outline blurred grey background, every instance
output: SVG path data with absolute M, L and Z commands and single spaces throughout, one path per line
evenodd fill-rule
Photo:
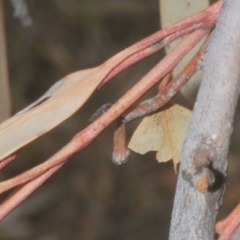
M 143 156 L 133 153 L 130 162 L 122 166 L 115 166 L 111 161 L 114 123 L 83 151 L 77 154 L 43 185 L 5 219 L 0 224 L 0 239 L 7 240 L 63 240 L 67 239 L 76 240 L 80 239 L 87 240 L 120 240 L 167 239 L 176 181 L 177 177 L 174 172 L 172 162 L 160 164 L 155 160 L 155 153 L 150 153 Z M 35 100 L 58 80 L 70 73 L 81 69 L 90 68 L 100 64 L 116 53 L 159 29 L 159 11 L 158 0 L 100 0 L 51 0 L 47 1 L 37 0 L 27 1 L 29 11 L 33 21 L 33 26 L 26 28 L 22 27 L 20 22 L 13 17 L 13 8 L 8 0 L 4 0 L 5 19 L 12 105 L 13 113 L 17 112 Z M 0 179 L 6 179 L 32 167 L 44 161 L 62 147 L 78 132 L 89 124 L 88 120 L 96 109 L 106 102 L 114 102 L 120 97 L 160 60 L 165 52 L 160 52 L 145 60 L 121 74 L 94 94 L 84 107 L 73 116 L 55 129 L 28 146 L 21 152 L 15 161 L 2 171 Z M 231 148 L 228 187 L 220 213 L 219 218 L 225 217 L 239 201 L 240 164 L 238 159 L 239 151 L 239 134 L 240 125 L 236 124 Z M 135 121 L 127 126 L 129 139 L 139 121 Z M 156 88 L 147 93 L 145 97 L 153 96 L 157 92 Z M 240 115 L 236 114 L 236 123 L 240 122 Z

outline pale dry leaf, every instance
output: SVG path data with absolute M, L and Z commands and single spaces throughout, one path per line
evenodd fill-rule
M 129 143 L 128 147 L 132 150 L 140 154 L 144 154 L 150 151 L 157 151 L 156 159 L 160 162 L 164 162 L 168 161 L 172 159 L 174 164 L 175 170 L 180 158 L 183 143 L 185 136 L 186 131 L 189 121 L 191 115 L 191 111 L 177 104 L 168 103 L 164 108 L 156 113 L 150 115 L 145 117 L 141 122 L 138 127 L 135 131 Z
M 0 160 L 1 160 L 14 153 L 27 144 L 37 138 L 49 131 L 68 118 L 79 109 L 102 83 L 117 66 L 130 56 L 139 51 L 139 45 L 138 48 L 125 49 L 125 50 L 117 54 L 102 64 L 94 68 L 79 71 L 68 75 L 53 85 L 43 96 L 15 115 L 1 124 L 0 125 Z
M 43 102 L 37 101 L 9 119 L 0 124 L 0 159 L 4 158 L 38 137 L 50 130 L 70 116 L 80 108 L 96 89 L 101 82 L 106 70 L 100 67 L 84 70 L 73 73 L 67 76 L 58 82 L 43 95 L 40 99 L 41 101 L 46 100 Z

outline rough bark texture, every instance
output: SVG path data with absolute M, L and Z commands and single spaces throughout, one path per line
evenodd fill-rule
M 191 239 L 214 239 L 214 226 L 218 208 L 224 188 L 223 179 L 226 174 L 228 149 L 230 136 L 232 132 L 232 124 L 240 88 L 240 80 L 239 76 L 240 70 L 240 0 L 225 0 L 224 4 L 215 30 L 212 37 L 209 47 L 209 52 L 205 62 L 203 79 L 199 91 L 185 141 L 182 154 L 173 212 L 170 233 L 170 240 Z
M 239 240 L 240 238 L 240 227 L 238 227 L 238 229 L 236 231 L 233 235 L 231 240 Z

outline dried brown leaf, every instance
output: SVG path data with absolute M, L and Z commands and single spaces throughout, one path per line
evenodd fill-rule
M 84 70 L 73 73 L 67 76 L 58 82 L 38 100 L 20 112 L 4 122 L 0 126 L 0 140 L 1 144 L 0 149 L 0 159 L 4 158 L 38 137 L 42 135 L 50 130 L 70 116 L 80 108 L 91 95 L 101 82 L 104 71 L 99 67 Z
M 129 143 L 128 147 L 132 150 L 140 154 L 144 154 L 150 151 L 157 151 L 156 159 L 160 162 L 165 162 L 172 159 L 176 170 L 176 166 L 179 161 L 182 147 L 186 131 L 189 121 L 191 115 L 191 111 L 177 104 L 170 103 L 164 108 L 158 112 L 150 115 L 144 118 L 134 133 Z

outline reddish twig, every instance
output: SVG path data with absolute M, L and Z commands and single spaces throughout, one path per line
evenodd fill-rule
M 131 47 L 126 49 L 115 56 L 117 58 L 119 54 L 123 54 L 127 52 L 131 55 L 131 51 L 133 55 L 126 60 L 116 66 L 104 79 L 101 85 L 102 86 L 112 78 L 125 69 L 129 67 L 137 62 L 142 59 L 152 54 L 161 49 L 168 44 L 178 38 L 186 34 L 193 32 L 193 31 L 201 28 L 204 29 L 208 29 L 212 28 L 215 24 L 220 10 L 222 5 L 222 1 L 218 1 L 218 2 L 212 5 L 207 9 L 188 17 L 181 21 L 171 26 L 165 28 L 161 30 L 138 42 Z
M 203 29 L 207 29 L 212 27 L 216 21 L 220 7 L 221 7 L 221 3 L 219 2 L 208 9 L 186 19 L 170 27 L 161 30 L 151 36 L 144 39 L 130 47 L 122 51 L 111 58 L 99 66 L 97 73 L 93 78 L 98 80 L 98 87 L 102 85 L 108 81 L 112 77 L 124 69 L 141 60 L 141 59 L 150 55 L 161 49 L 166 44 L 185 34 L 189 33 L 195 29 L 201 28 Z M 36 134 L 32 134 L 29 138 L 19 142 L 5 151 L 1 152 L 1 158 L 6 157 L 12 153 L 11 151 L 15 151 L 28 143 L 43 134 L 50 129 L 46 130 L 42 130 Z M 14 123 L 15 116 L 10 121 L 6 121 L 1 127 L 2 131 L 10 132 L 12 128 L 6 129 L 13 120 Z M 58 122 L 53 123 L 49 128 L 54 127 L 54 125 L 59 123 L 65 119 L 63 119 Z M 80 70 L 79 72 L 79 76 L 77 72 L 74 76 L 77 78 L 77 76 L 82 78 Z M 40 106 L 42 112 L 43 111 L 45 105 Z M 25 118 L 24 120 L 25 124 L 28 118 Z M 33 108 L 33 112 L 36 113 L 34 110 Z M 8 135 L 10 139 L 11 136 Z
M 2 169 L 8 164 L 16 158 L 17 154 L 15 153 L 7 157 L 2 160 L 1 159 L 0 166 L 0 171 Z
M 116 129 L 114 135 L 114 141 L 113 162 L 119 165 L 123 164 L 123 163 L 127 162 L 130 156 L 130 152 L 126 145 L 126 141 L 125 137 L 126 133 L 125 128 L 126 123 L 131 121 L 137 118 L 145 116 L 150 113 L 154 112 L 166 104 L 175 94 L 181 90 L 181 89 L 187 82 L 196 71 L 201 67 L 202 61 L 204 57 L 207 52 L 207 40 L 200 49 L 189 62 L 186 66 L 178 75 L 178 76 L 169 83 L 170 75 L 171 74 L 167 74 L 161 81 L 159 85 L 159 93 L 154 97 L 150 99 L 146 100 L 141 103 L 127 114 L 123 119 L 118 120 Z
M 181 88 L 185 85 L 194 73 L 201 67 L 201 63 L 204 56 L 207 52 L 206 48 L 206 44 L 205 43 L 202 47 L 189 62 L 181 72 L 169 83 L 165 86 L 166 82 L 163 87 L 162 85 L 162 81 L 159 88 L 159 93 L 154 97 L 150 99 L 144 101 L 137 106 L 133 109 L 126 115 L 124 116 L 123 121 L 126 123 L 131 121 L 137 118 L 144 116 L 157 110 L 168 102 L 175 94 L 179 92 Z
M 179 38 L 196 30 L 201 28 L 201 24 L 199 23 L 194 25 L 187 28 L 181 29 L 183 30 L 178 30 L 163 39 L 163 36 L 158 36 L 158 38 L 157 39 L 153 38 L 155 42 L 151 45 L 153 41 L 150 35 L 149 40 L 149 46 L 146 48 L 140 50 L 135 53 L 116 66 L 104 79 L 100 86 L 100 87 L 107 83 L 108 81 L 121 72 L 126 69 L 145 58 L 153 54 L 162 49 L 170 43 Z M 164 31 L 161 30 L 159 33 L 161 32 L 161 33 L 165 32 L 165 34 L 172 31 L 171 27 L 164 29 Z M 156 35 L 156 37 L 158 32 L 153 35 L 157 34 Z M 157 41 L 155 40 L 160 39 Z
M 26 182 L 44 173 L 45 180 L 58 169 L 54 167 L 65 162 L 75 153 L 83 149 L 88 145 L 110 124 L 118 117 L 132 104 L 138 99 L 164 76 L 172 70 L 185 55 L 202 37 L 206 35 L 208 31 L 200 29 L 186 37 L 184 41 L 179 45 L 168 55 L 147 74 L 131 89 L 120 99 L 105 113 L 94 122 L 75 136 L 71 141 L 48 160 L 34 168 L 6 181 L 0 183 L 0 191 L 1 193 L 18 185 Z M 6 212 L 5 208 L 9 208 L 14 205 L 15 206 L 22 202 L 30 193 L 40 185 L 37 185 L 34 189 L 35 181 L 27 183 L 30 188 L 25 188 L 19 192 L 15 192 L 5 203 L 0 209 L 0 216 L 2 215 L 1 211 Z M 9 207 L 7 203 L 8 200 L 11 204 Z M 55 169 L 54 172 L 51 168 Z M 48 173 L 50 171 L 50 175 Z
M 24 184 L 19 188 L 0 205 L 0 218 L 4 218 L 9 212 L 19 204 L 37 188 L 56 171 L 75 153 L 83 149 L 88 145 L 111 123 L 125 111 L 149 89 L 173 69 L 176 65 L 184 56 L 201 38 L 207 34 L 209 30 L 214 26 L 222 3 L 220 1 L 205 11 L 199 13 L 181 22 L 181 25 L 177 24 L 168 31 L 165 29 L 159 32 L 159 33 L 144 40 L 114 56 L 111 60 L 118 59 L 119 54 L 126 54 L 126 59 L 115 67 L 111 71 L 105 78 L 102 84 L 106 83 L 111 78 L 121 71 L 135 62 L 137 58 L 141 60 L 141 50 L 146 57 L 149 52 L 155 52 L 155 47 L 159 50 L 159 45 L 153 45 L 148 48 L 148 46 L 166 37 L 173 38 L 178 35 L 173 32 L 182 31 L 186 26 L 192 31 L 194 30 L 190 26 L 197 24 L 195 28 L 202 28 L 192 33 L 177 47 L 158 64 L 147 74 L 105 113 L 98 119 L 76 135 L 69 143 L 45 162 L 34 168 L 7 181 L 0 183 L 0 193 L 19 185 Z M 106 61 L 106 65 L 110 62 Z
M 220 235 L 218 240 L 230 240 L 240 225 L 240 204 L 237 205 L 237 206 L 228 217 L 220 221 L 216 224 L 216 232 Z
M 4 202 L 0 204 L 0 210 L 1 208 L 0 215 L 0 220 L 1 220 L 6 216 L 15 208 L 22 202 L 37 188 L 42 185 L 42 183 L 46 181 L 50 176 L 60 168 L 64 164 L 60 164 L 56 166 L 55 166 L 36 178 L 31 180 L 29 183 L 26 183 L 21 186 L 20 186 L 13 191 L 8 198 L 4 200 Z

